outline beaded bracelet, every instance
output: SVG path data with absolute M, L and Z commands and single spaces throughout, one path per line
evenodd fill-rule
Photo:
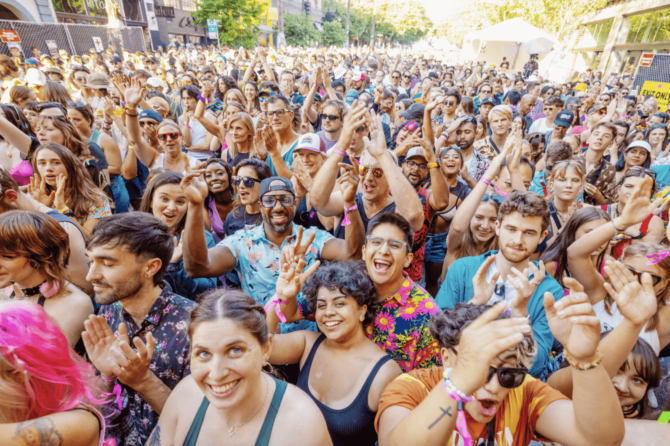
M 446 368 L 443 373 L 445 392 L 446 390 L 447 395 L 458 403 L 457 410 L 458 411 L 456 424 L 456 428 L 463 440 L 465 446 L 472 446 L 473 444 L 472 438 L 467 428 L 464 411 L 464 403 L 466 403 L 474 400 L 474 395 L 467 395 L 456 388 L 450 379 L 450 374 L 453 368 Z
M 348 216 L 350 212 L 356 210 L 357 208 L 357 204 L 354 204 L 353 206 L 349 208 L 348 209 L 346 205 L 344 205 L 344 217 L 342 221 L 341 226 L 347 226 L 351 224 L 351 222 Z
M 589 363 L 582 363 L 578 362 L 573 358 L 568 353 L 567 349 L 564 349 L 563 353 L 565 358 L 569 363 L 573 367 L 578 370 L 584 371 L 592 369 L 599 366 L 602 360 L 603 356 L 599 349 L 596 350 L 596 359 Z

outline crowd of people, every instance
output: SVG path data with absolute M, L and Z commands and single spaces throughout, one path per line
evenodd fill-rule
M 0 55 L 0 287 L 0 445 L 331 445 L 407 446 L 660 445 L 670 441 L 670 426 L 654 421 L 670 407 L 670 237 L 667 232 L 670 191 L 657 177 L 660 166 L 670 165 L 668 116 L 653 97 L 639 95 L 632 76 L 588 72 L 562 83 L 543 78 L 532 64 L 516 72 L 509 65 L 451 61 L 438 54 L 368 48 L 221 49 L 195 46 L 136 52 L 43 55 L 37 48 Z

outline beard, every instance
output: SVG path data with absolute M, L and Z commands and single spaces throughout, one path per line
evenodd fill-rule
M 95 301 L 100 305 L 110 305 L 118 301 L 134 295 L 140 290 L 142 286 L 140 278 L 140 275 L 136 275 L 124 281 L 117 287 L 115 287 L 104 281 L 100 281 L 90 282 L 94 285 L 108 286 L 110 289 L 103 292 L 99 292 L 95 291 Z
M 271 212 L 265 222 L 274 232 L 278 233 L 282 233 L 286 231 L 290 227 L 292 223 L 292 218 L 288 212 L 284 211 L 285 212 Z M 272 223 L 272 219 L 273 215 L 286 215 L 287 220 L 285 224 L 281 225 L 276 225 Z
M 412 186 L 416 188 L 417 187 L 423 182 L 423 179 L 417 174 L 413 175 L 411 172 L 410 174 L 406 175 L 406 177 Z
M 507 244 L 501 247 L 501 251 L 506 260 L 512 263 L 519 263 L 529 258 L 533 254 L 524 249 L 526 247 L 522 247 L 514 246 L 518 249 L 523 249 L 523 251 L 513 250 L 510 248 L 511 244 Z

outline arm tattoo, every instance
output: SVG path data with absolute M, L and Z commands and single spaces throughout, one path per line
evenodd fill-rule
M 15 433 L 15 437 L 21 445 L 30 446 L 63 446 L 63 440 L 62 436 L 57 430 L 52 420 L 48 418 L 42 418 L 24 422 L 18 423 Z
M 440 416 L 428 427 L 429 430 L 433 428 L 436 424 L 443 419 L 445 415 L 447 415 L 452 418 L 452 414 L 450 413 L 451 407 L 448 407 L 446 410 L 441 407 L 440 408 L 441 412 L 442 412 Z
M 156 425 L 156 426 L 149 439 L 147 443 L 147 446 L 159 446 L 161 445 L 161 441 L 160 437 L 161 429 L 159 425 Z

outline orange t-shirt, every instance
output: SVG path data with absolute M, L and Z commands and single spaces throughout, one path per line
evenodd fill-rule
M 534 439 L 542 440 L 535 432 L 535 424 L 545 408 L 554 401 L 568 399 L 563 394 L 531 376 L 527 375 L 522 385 L 510 391 L 498 410 L 496 417 L 496 445 L 501 446 L 526 446 Z M 379 431 L 379 419 L 386 408 L 393 406 L 399 406 L 412 410 L 417 407 L 435 386 L 442 384 L 443 376 L 443 367 L 433 367 L 429 369 L 417 369 L 401 375 L 388 385 L 380 398 L 378 411 L 375 420 L 375 428 Z M 468 428 L 475 445 L 481 439 L 486 439 L 487 433 L 487 425 L 476 422 L 466 411 L 465 415 Z M 455 428 L 446 446 L 461 446 L 465 443 Z

